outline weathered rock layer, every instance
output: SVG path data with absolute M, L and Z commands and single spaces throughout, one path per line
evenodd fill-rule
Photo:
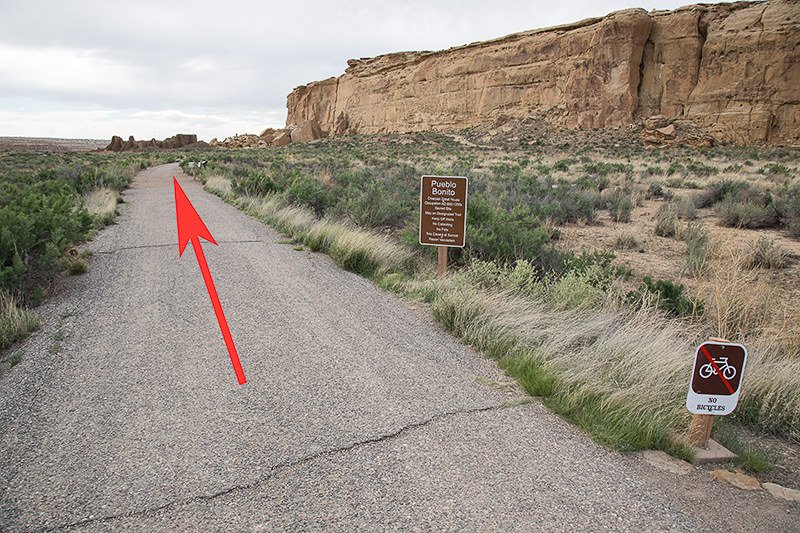
M 772 0 L 760 2 L 689 6 L 672 11 L 649 13 L 640 9 L 627 10 L 569 25 L 521 33 L 437 52 L 408 52 L 350 61 L 344 75 L 298 87 L 287 98 L 287 126 L 313 122 L 320 125 L 322 135 L 423 131 L 452 131 L 502 120 L 536 118 L 564 128 L 620 127 L 630 124 L 658 123 L 677 121 L 681 130 L 689 129 L 714 140 L 742 144 L 800 144 L 800 3 L 796 0 Z
M 147 141 L 136 141 L 133 136 L 129 136 L 128 141 L 123 141 L 121 137 L 117 136 L 113 136 L 110 143 L 106 146 L 105 150 L 116 152 L 149 150 L 162 149 L 174 149 L 186 147 L 200 147 L 207 146 L 206 143 L 197 140 L 197 135 L 193 134 L 177 134 L 162 141 L 154 139 Z

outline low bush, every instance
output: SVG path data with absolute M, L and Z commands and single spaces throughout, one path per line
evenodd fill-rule
M 666 171 L 662 167 L 656 166 L 649 166 L 644 170 L 644 174 L 648 176 L 664 175 Z
M 788 181 L 780 190 L 774 203 L 777 213 L 782 225 L 786 228 L 790 235 L 796 237 L 800 237 L 800 183 L 789 184 Z
M 306 176 L 297 176 L 284 191 L 284 195 L 288 202 L 295 205 L 301 205 L 309 207 L 314 210 L 318 216 L 322 215 L 332 204 L 332 198 L 328 190 L 315 178 Z
M 583 164 L 583 169 L 587 174 L 599 176 L 606 176 L 613 173 L 620 173 L 629 174 L 633 172 L 633 168 L 631 164 L 616 163 L 612 163 L 600 161 L 588 163 Z
M 531 208 L 521 205 L 509 210 L 496 206 L 481 196 L 475 195 L 468 204 L 468 240 L 464 251 L 471 259 L 492 260 L 502 263 L 511 264 L 521 259 L 530 260 L 544 268 L 550 263 L 549 258 L 552 252 L 547 245 L 550 240 L 549 234 Z
M 651 199 L 656 198 L 661 198 L 670 199 L 673 197 L 672 193 L 664 189 L 664 185 L 658 182 L 652 182 L 648 187 L 647 193 L 647 197 Z
M 715 207 L 716 214 L 718 215 L 720 225 L 729 227 L 746 228 L 752 229 L 776 227 L 779 222 L 779 217 L 777 212 L 772 205 L 762 205 L 746 201 L 741 202 L 732 200 L 725 200 Z
M 719 170 L 715 167 L 705 164 L 701 162 L 692 160 L 686 166 L 686 171 L 695 175 L 704 177 L 718 174 Z
M 639 290 L 629 293 L 629 299 L 634 303 L 646 301 L 648 294 L 656 296 L 656 305 L 660 308 L 677 317 L 693 317 L 702 316 L 704 309 L 704 305 L 702 301 L 688 298 L 684 295 L 685 289 L 684 285 L 667 280 L 654 280 L 649 276 L 645 276 L 642 280 Z
M 750 192 L 751 189 L 749 184 L 743 181 L 735 181 L 726 179 L 712 183 L 706 190 L 695 196 L 695 204 L 697 208 L 705 208 L 712 207 L 718 203 L 729 198 L 740 199 L 740 194 Z
M 695 220 L 698 216 L 698 211 L 695 205 L 694 199 L 687 196 L 681 196 L 671 204 L 678 218 L 685 220 Z
M 626 223 L 630 221 L 630 217 L 635 205 L 635 203 L 631 196 L 630 192 L 617 188 L 610 194 L 606 196 L 606 200 L 607 208 L 613 221 Z

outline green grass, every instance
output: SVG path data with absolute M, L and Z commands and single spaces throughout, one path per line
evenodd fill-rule
M 714 429 L 713 437 L 721 444 L 737 455 L 735 464 L 753 473 L 767 473 L 774 469 L 775 463 L 769 448 L 760 443 L 758 438 L 750 436 L 743 430 L 723 420 Z
M 9 364 L 12 368 L 21 362 L 22 356 L 22 352 L 18 350 L 14 352 L 9 356 L 8 360 Z

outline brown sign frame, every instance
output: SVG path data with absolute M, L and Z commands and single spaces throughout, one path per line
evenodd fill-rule
M 464 176 L 453 176 L 423 175 L 420 179 L 420 209 L 419 232 L 419 242 L 421 245 L 450 247 L 461 248 L 465 247 L 466 237 L 467 214 L 469 190 L 469 179 Z M 429 238 L 423 241 L 423 232 L 425 227 L 428 227 L 434 223 L 426 224 L 424 191 L 426 190 L 425 183 L 426 178 L 432 181 L 436 179 L 443 180 L 455 180 L 456 184 L 455 192 L 455 196 L 460 198 L 459 190 L 463 190 L 463 212 L 460 213 L 463 220 L 463 224 L 460 228 L 460 239 L 457 244 L 452 243 L 433 241 Z

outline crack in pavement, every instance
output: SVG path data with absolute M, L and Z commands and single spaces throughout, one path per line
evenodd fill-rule
M 282 462 L 270 467 L 267 474 L 251 482 L 230 487 L 211 494 L 202 494 L 180 499 L 173 500 L 157 506 L 113 515 L 89 518 L 58 526 L 47 526 L 39 530 L 43 532 L 65 530 L 94 524 L 110 522 L 118 519 L 147 516 L 175 507 L 201 501 L 207 502 L 226 495 L 255 488 L 264 483 L 276 477 L 282 471 L 309 463 L 317 459 L 348 452 L 363 447 L 395 439 L 410 431 L 422 428 L 436 422 L 460 415 L 468 415 L 516 407 L 524 404 L 507 402 L 499 404 L 470 409 L 461 409 L 434 415 L 422 421 L 410 423 L 392 432 L 371 437 L 335 448 L 324 450 L 307 455 L 294 460 Z
M 123 251 L 160 248 L 169 247 L 177 247 L 177 242 L 170 242 L 172 243 L 167 243 L 144 245 L 140 245 L 125 247 L 121 247 L 116 249 L 110 250 L 96 251 L 92 253 L 95 255 L 107 255 Z M 217 242 L 218 245 L 227 244 L 252 243 L 275 244 L 281 244 L 273 241 L 253 240 L 221 240 Z

